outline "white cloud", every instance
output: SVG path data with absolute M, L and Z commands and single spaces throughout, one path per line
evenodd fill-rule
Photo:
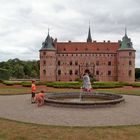
M 42 42 L 44 41 L 47 35 L 48 29 L 50 27 L 50 33 L 54 38 L 56 37 L 60 41 L 65 41 L 69 40 L 76 41 L 86 41 L 89 23 L 89 19 L 90 20 L 93 39 L 99 41 L 107 40 L 116 41 L 120 40 L 124 34 L 124 30 L 125 24 L 128 28 L 128 36 L 132 39 L 135 49 L 138 50 L 136 54 L 136 67 L 140 67 L 140 61 L 139 48 L 140 44 L 139 40 L 140 32 L 140 0 L 123 0 L 125 1 L 117 0 L 87 0 L 50 0 L 12 0 L 0 0 L 0 46 L 0 61 L 7 60 L 11 58 L 30 59 L 38 59 L 38 51 L 41 47 Z

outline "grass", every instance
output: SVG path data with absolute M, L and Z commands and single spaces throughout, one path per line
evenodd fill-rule
M 13 121 L 5 119 L 0 118 L 0 140 L 113 140 L 140 140 L 140 125 L 134 126 L 128 126 L 100 127 L 66 127 L 58 126 L 40 125 L 28 123 L 24 123 L 16 121 Z M 31 89 L 29 87 L 3 86 L 0 85 L 0 94 L 13 94 L 26 93 L 30 93 Z M 140 95 L 140 90 L 136 88 L 134 89 L 130 89 L 114 88 L 112 89 L 97 89 L 94 91 L 100 91 L 116 93 L 123 94 Z M 66 89 L 62 89 L 56 88 L 58 89 L 52 89 L 47 87 L 47 91 L 52 92 L 62 92 L 79 91 L 80 93 L 80 89 L 70 89 L 72 88 Z M 38 91 L 42 89 L 43 88 L 38 86 Z
M 105 127 L 69 127 L 55 126 L 41 125 L 25 123 L 14 121 L 12 121 L 5 119 L 0 118 L 0 140 L 113 140 L 139 140 L 140 138 L 140 125 L 134 126 L 123 126 Z
M 0 85 L 0 95 L 3 94 L 12 94 L 10 95 L 15 94 L 30 93 L 31 93 L 31 88 L 29 87 L 23 87 L 22 85 L 12 86 L 3 86 L 1 83 Z M 106 88 L 101 89 L 103 88 L 100 88 L 96 89 L 93 90 L 97 91 L 109 92 L 114 93 L 121 94 L 136 95 L 140 95 L 140 89 L 138 88 L 129 88 L 131 89 L 127 88 L 129 89 L 125 88 L 108 88 L 104 89 Z M 79 89 L 67 88 L 52 88 L 44 86 L 38 86 L 37 84 L 37 92 L 40 92 L 42 90 L 49 92 L 80 92 L 80 87 Z

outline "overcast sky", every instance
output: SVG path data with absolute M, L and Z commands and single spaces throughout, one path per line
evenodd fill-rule
M 124 29 L 126 25 L 128 37 L 132 39 L 134 49 L 136 49 L 136 67 L 140 67 L 140 4 L 140 0 L 77 0 L 0 0 L 0 61 L 5 61 L 11 59 L 18 58 L 22 60 L 39 60 L 39 53 L 38 51 L 41 47 L 42 42 L 44 41 L 48 33 L 48 27 L 50 30 L 50 34 L 53 38 L 57 38 L 59 42 L 60 41 L 69 41 L 67 40 L 76 41 L 86 41 L 88 30 L 90 20 L 91 31 L 93 40 L 101 41 L 105 40 L 116 41 L 121 40 L 124 34 Z

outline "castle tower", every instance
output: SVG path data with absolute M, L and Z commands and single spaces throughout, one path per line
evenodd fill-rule
M 125 28 L 125 34 L 123 38 L 122 39 L 121 44 L 120 42 L 120 47 L 117 52 L 118 64 L 118 81 L 125 82 L 134 82 L 135 80 L 135 51 L 134 49 L 130 38 L 128 38 L 127 33 Z
M 40 51 L 40 80 L 43 81 L 56 81 L 56 50 L 53 44 L 53 41 L 49 34 L 49 33 L 48 31 L 48 35 L 45 41 L 45 42 L 42 43 L 42 48 L 38 51 Z

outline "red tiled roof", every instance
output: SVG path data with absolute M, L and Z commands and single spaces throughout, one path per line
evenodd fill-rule
M 75 53 L 82 52 L 87 53 L 85 52 L 90 53 L 100 52 L 105 53 L 115 53 L 119 48 L 120 47 L 118 42 L 94 42 L 90 43 L 84 42 L 57 42 L 56 45 L 58 52 L 59 53 Z

